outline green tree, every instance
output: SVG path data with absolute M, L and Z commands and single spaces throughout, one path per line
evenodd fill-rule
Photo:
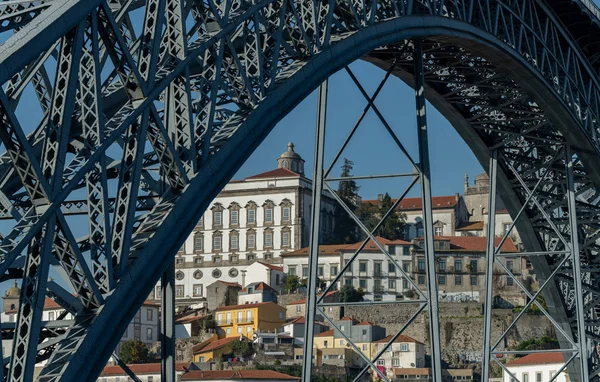
M 337 207 L 335 213 L 335 220 L 334 231 L 332 241 L 337 244 L 353 243 L 357 241 L 357 227 L 355 222 L 341 205 Z M 338 188 L 336 192 L 350 211 L 354 212 L 356 209 L 356 205 L 359 187 L 354 180 L 343 180 L 338 183 Z M 341 177 L 348 177 L 352 176 L 353 162 L 345 158 L 342 167 Z
M 135 339 L 124 342 L 119 353 L 119 357 L 124 363 L 129 364 L 144 363 L 148 362 L 148 350 L 143 342 L 138 339 Z
M 237 341 L 232 341 L 230 344 L 230 348 L 233 355 L 237 357 L 245 357 L 251 355 L 253 351 L 251 344 L 246 340 L 244 339 L 245 340 Z
M 557 349 L 560 348 L 557 338 L 548 336 L 541 336 L 543 337 L 530 339 L 522 341 L 515 346 L 514 350 L 520 351 L 539 350 Z M 526 354 L 516 355 L 516 357 L 521 357 Z
M 289 292 L 291 292 L 295 291 L 299 288 L 300 284 L 300 280 L 298 276 L 296 275 L 288 275 L 285 280 L 284 289 Z
M 357 210 L 357 214 L 361 220 L 370 231 L 373 231 L 385 214 L 390 210 L 393 205 L 393 201 L 387 192 L 377 203 L 363 203 Z M 403 238 L 403 230 L 406 218 L 405 214 L 394 211 L 390 214 L 374 233 L 376 235 L 392 240 L 400 239 Z M 366 238 L 366 234 L 362 238 Z
M 363 301 L 364 291 L 360 288 L 356 289 L 351 285 L 344 285 L 340 290 L 339 294 L 340 296 L 340 302 L 358 302 Z

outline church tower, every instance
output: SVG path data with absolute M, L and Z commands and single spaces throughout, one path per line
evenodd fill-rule
M 304 176 L 304 161 L 301 156 L 294 151 L 294 144 L 290 141 L 287 146 L 288 150 L 285 152 L 277 159 L 278 163 L 278 168 L 284 168 L 290 170 Z

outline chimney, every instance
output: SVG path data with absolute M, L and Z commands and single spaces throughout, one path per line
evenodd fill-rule
M 378 194 L 377 196 L 377 200 L 380 201 L 384 200 L 383 199 L 383 194 Z
M 458 203 L 460 196 L 460 195 L 461 194 L 457 193 L 455 195 L 455 199 Z
M 246 270 L 241 270 L 242 277 L 241 282 L 242 287 L 243 289 L 246 285 L 245 280 L 246 274 Z

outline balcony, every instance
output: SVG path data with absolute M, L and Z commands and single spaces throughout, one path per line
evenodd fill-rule
M 383 286 L 374 286 L 373 291 L 374 294 L 380 294 L 384 293 L 384 289 Z
M 382 271 L 380 270 L 375 270 L 373 273 L 373 277 L 380 278 L 385 277 Z
M 238 325 L 245 325 L 252 324 L 254 323 L 254 319 L 251 317 L 246 317 L 244 318 L 235 320 Z
M 217 326 L 229 326 L 233 325 L 233 320 L 220 320 L 222 321 L 217 321 Z

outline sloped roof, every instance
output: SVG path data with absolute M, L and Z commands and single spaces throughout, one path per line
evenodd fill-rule
M 460 224 L 455 230 L 458 231 L 470 231 L 483 230 L 484 226 L 484 222 L 482 221 L 475 221 L 471 222 L 465 222 Z
M 161 370 L 161 363 L 147 363 L 145 364 L 129 364 L 127 365 L 132 372 L 138 375 L 143 374 L 160 374 Z M 125 376 L 126 374 L 124 370 L 119 366 L 106 366 L 103 370 L 100 376 Z M 175 368 L 177 372 L 182 372 L 190 366 L 190 363 L 181 363 L 177 362 Z
M 220 280 L 215 281 L 223 284 L 224 284 L 228 286 L 236 287 L 240 287 L 241 289 L 241 285 L 237 283 L 233 282 L 228 282 Z
M 411 245 L 412 243 L 402 240 L 391 240 L 378 236 L 375 237 L 377 242 L 383 246 L 388 245 Z M 376 243 L 371 238 L 367 243 L 360 252 L 366 252 L 371 251 L 380 252 L 380 250 Z M 363 241 L 359 241 L 359 242 L 352 244 L 346 246 L 343 250 L 348 251 L 354 251 L 358 250 L 363 243 Z
M 244 179 L 248 180 L 267 178 L 290 177 L 300 177 L 301 175 L 288 169 L 282 168 L 279 168 L 272 170 L 255 175 L 246 178 Z
M 257 282 L 249 284 L 247 286 L 240 290 L 240 292 L 247 292 L 247 288 L 250 287 L 254 287 L 255 292 L 256 291 L 268 291 L 275 292 L 275 290 L 267 284 L 263 282 Z
M 334 335 L 334 330 L 332 329 L 327 331 L 314 335 L 316 336 L 314 337 L 330 337 Z
M 439 209 L 454 208 L 458 203 L 460 196 L 454 195 L 448 196 L 432 196 L 432 209 Z M 414 198 L 405 198 L 398 204 L 397 210 L 402 210 L 406 211 L 415 210 L 422 210 L 422 200 L 419 196 Z M 367 204 L 377 204 L 379 200 L 363 200 L 362 203 Z M 397 199 L 392 199 L 393 204 Z
M 194 348 L 193 351 L 195 353 L 203 353 L 219 349 L 229 344 L 234 341 L 239 341 L 239 337 L 227 337 L 225 338 L 216 340 L 207 344 L 207 345 L 203 347 L 198 349 Z
M 239 309 L 248 308 L 252 308 L 269 304 L 275 305 L 279 306 L 278 305 L 272 302 L 262 302 L 258 303 L 246 304 L 242 304 L 227 306 L 223 306 L 216 309 L 216 311 L 223 311 Z
M 340 250 L 341 250 L 348 246 L 348 244 L 336 244 L 332 245 L 319 245 L 319 256 L 328 255 L 339 255 Z M 281 254 L 282 257 L 301 256 L 307 256 L 309 252 L 309 246 L 301 249 L 283 254 Z
M 216 380 L 232 379 L 233 380 L 243 380 L 247 379 L 252 380 L 271 380 L 275 381 L 290 380 L 298 381 L 300 378 L 270 370 L 208 370 L 204 371 L 200 370 L 193 370 L 186 373 L 181 376 L 181 381 L 193 381 Z
M 423 344 L 423 343 L 411 337 L 404 335 L 399 335 L 394 342 L 395 343 L 412 343 Z M 374 342 L 379 343 L 384 343 L 386 344 L 390 342 L 393 337 L 392 335 L 389 335 L 384 338 L 376 341 Z
M 283 272 L 283 267 L 278 266 L 263 262 L 259 261 L 256 262 L 264 266 L 273 270 L 274 270 L 278 271 Z
M 483 236 L 435 236 L 434 240 L 450 241 L 450 250 L 454 251 L 477 252 L 485 252 L 487 245 L 487 237 Z M 518 249 L 510 237 L 506 239 L 501 248 L 501 253 L 514 252 L 518 252 Z M 502 238 L 496 236 L 494 239 L 495 246 L 499 245 Z M 423 237 L 420 237 L 414 240 L 423 241 Z M 443 252 L 445 250 L 439 250 L 439 252 Z
M 506 363 L 505 366 L 520 366 L 525 365 L 548 364 L 560 364 L 565 362 L 563 355 L 563 353 L 557 352 L 545 352 L 541 353 L 533 353 L 528 355 L 511 361 Z

